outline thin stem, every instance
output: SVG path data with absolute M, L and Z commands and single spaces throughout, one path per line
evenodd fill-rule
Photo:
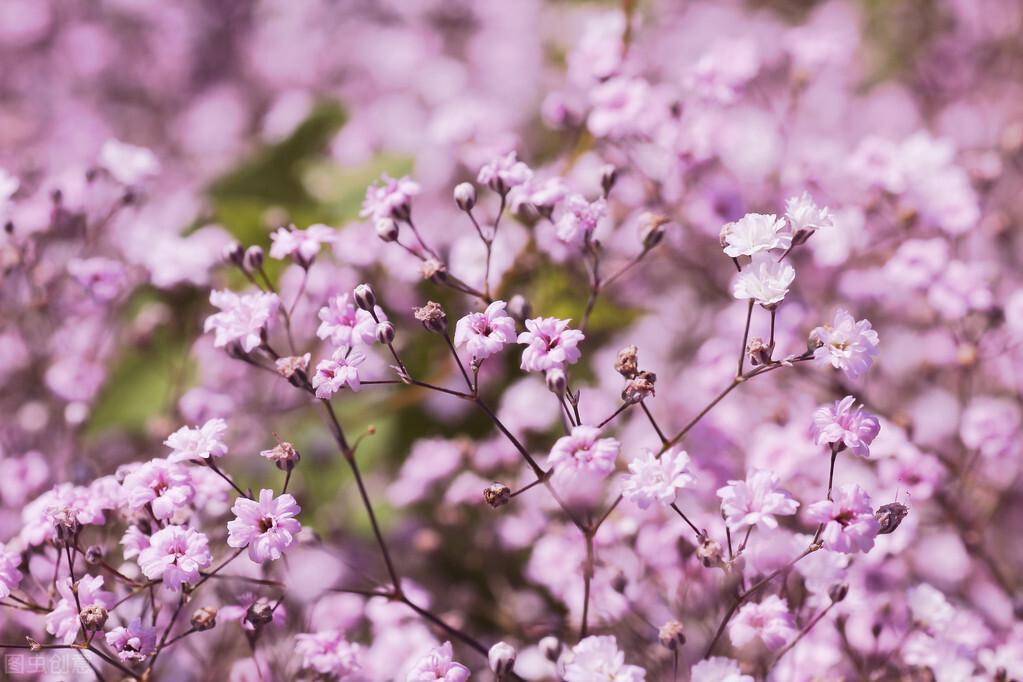
M 790 643 L 780 650 L 771 663 L 770 667 L 777 665 L 781 658 L 788 652 L 816 626 L 838 602 L 832 601 L 804 627 Z
M 834 481 L 835 466 L 838 454 L 838 448 L 833 445 L 832 447 L 830 465 L 828 485 L 827 496 L 827 500 L 832 501 L 833 480 Z
M 252 500 L 252 496 L 248 493 L 240 488 L 231 478 L 219 469 L 215 463 L 214 459 L 211 455 L 206 461 L 207 465 L 210 469 L 233 487 L 240 495 Z
M 592 579 L 594 575 L 594 558 L 593 535 L 592 531 L 584 533 L 586 545 L 586 557 L 583 569 L 584 588 L 583 605 L 583 609 L 581 619 L 580 638 L 585 638 L 588 633 L 588 623 L 589 605 Z
M 444 332 L 443 337 L 466 383 L 471 394 L 474 390 L 473 383 L 460 358 L 449 335 Z
M 751 299 L 748 304 L 747 314 L 743 336 L 742 346 L 740 350 L 740 354 L 736 376 L 737 377 L 741 377 L 743 373 L 747 346 L 754 301 Z
M 698 539 L 702 539 L 703 535 L 702 531 L 695 525 L 677 505 L 678 503 L 672 502 L 670 506 L 685 522 L 694 532 L 698 537 Z
M 598 428 L 602 428 L 634 404 L 635 403 L 624 403 L 616 409 L 615 412 L 598 424 Z
M 647 417 L 651 425 L 657 434 L 663 446 L 668 443 L 668 439 L 660 428 L 648 407 L 646 406 L 645 401 L 640 401 L 640 405 Z

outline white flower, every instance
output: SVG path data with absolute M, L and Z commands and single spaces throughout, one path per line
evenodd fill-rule
M 565 667 L 564 682 L 644 682 L 646 678 L 646 671 L 637 666 L 624 664 L 625 654 L 619 650 L 614 636 L 590 636 L 580 641 L 571 651 L 571 657 Z
M 942 631 L 952 619 L 955 614 L 954 610 L 947 600 L 944 594 L 929 584 L 922 583 L 909 589 L 907 596 L 907 603 L 915 621 L 922 624 L 933 632 Z
M 856 321 L 846 310 L 838 309 L 831 324 L 818 327 L 811 331 L 810 339 L 821 344 L 814 352 L 814 360 L 831 364 L 834 368 L 843 370 L 850 378 L 856 378 L 869 368 L 878 352 L 879 338 L 868 320 Z
M 819 229 L 831 227 L 835 224 L 832 215 L 827 207 L 818 207 L 808 193 L 804 191 L 800 196 L 789 198 L 786 203 L 786 215 L 794 235 L 802 232 L 807 234 Z
M 228 452 L 228 447 L 222 442 L 222 438 L 227 429 L 227 424 L 223 419 L 215 418 L 207 421 L 202 426 L 197 428 L 183 427 L 171 434 L 163 443 L 173 451 L 166 459 L 173 462 L 208 459 L 212 457 L 220 457 Z
M 718 489 L 717 494 L 722 500 L 722 510 L 725 515 L 727 524 L 733 531 L 746 527 L 760 526 L 767 529 L 777 528 L 778 523 L 774 515 L 793 515 L 800 504 L 780 488 L 780 477 L 772 471 L 752 469 L 748 473 L 746 480 L 729 480 L 728 485 Z
M 735 298 L 752 300 L 765 307 L 771 307 L 781 302 L 787 294 L 795 276 L 795 269 L 785 261 L 779 262 L 768 253 L 758 253 L 753 256 L 751 263 L 738 274 L 733 284 L 733 294 Z
M 121 142 L 115 139 L 109 139 L 103 145 L 99 154 L 98 165 L 106 170 L 118 181 L 126 185 L 134 185 L 147 178 L 157 174 L 160 169 L 160 164 L 156 157 L 149 149 Z
M 739 220 L 724 226 L 721 233 L 721 239 L 725 254 L 733 258 L 745 255 L 749 256 L 775 248 L 788 248 L 791 243 L 791 235 L 784 232 L 785 222 L 772 214 L 763 214 L 749 213 Z
M 678 491 L 692 484 L 695 478 L 687 472 L 690 459 L 686 452 L 669 449 L 658 458 L 654 452 L 648 450 L 629 463 L 630 474 L 625 477 L 623 496 L 634 502 L 642 509 L 646 509 L 653 501 L 668 505 L 674 501 Z
M 734 660 L 723 657 L 712 657 L 699 662 L 691 668 L 690 682 L 754 682 L 754 677 L 742 674 L 739 664 Z
M 0 167 L 0 205 L 10 199 L 16 192 L 20 186 L 20 182 L 18 178 L 10 174 L 4 169 Z

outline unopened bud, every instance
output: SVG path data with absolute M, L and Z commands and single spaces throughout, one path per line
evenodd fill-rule
M 495 482 L 483 490 L 483 496 L 486 503 L 493 508 L 498 508 L 507 504 L 511 497 L 511 489 L 506 485 L 499 482 Z
M 618 176 L 618 170 L 613 164 L 605 164 L 601 170 L 601 185 L 605 198 L 609 195 L 611 190 L 616 183 Z
M 106 623 L 108 618 L 108 613 L 107 609 L 99 605 L 91 605 L 83 609 L 80 613 L 80 620 L 84 628 L 88 631 L 97 631 L 102 629 Z
M 191 617 L 191 626 L 198 631 L 204 631 L 209 630 L 215 627 L 218 610 L 213 607 L 202 607 L 193 613 Z
M 560 368 L 555 367 L 546 372 L 545 377 L 547 387 L 551 392 L 560 397 L 564 395 L 567 388 L 567 378 L 564 371 Z
M 246 249 L 244 256 L 244 264 L 247 269 L 257 271 L 261 269 L 264 262 L 264 252 L 262 248 L 256 244 Z
M 392 343 L 396 336 L 396 331 L 394 326 L 390 321 L 385 321 L 378 324 L 375 331 L 376 338 L 378 342 L 384 345 L 388 345 Z
M 354 292 L 354 298 L 359 308 L 373 313 L 376 303 L 375 295 L 370 285 L 364 283 L 355 287 Z
M 225 246 L 222 252 L 222 258 L 226 263 L 235 265 L 239 267 L 243 267 L 244 250 L 240 243 L 236 241 L 232 241 Z
M 843 601 L 847 596 L 849 589 L 848 584 L 843 583 L 834 585 L 829 590 L 829 597 L 833 603 L 837 603 Z
M 378 237 L 385 242 L 393 242 L 397 240 L 399 235 L 399 226 L 397 222 L 389 218 L 383 218 L 375 221 L 375 230 Z
M 542 654 L 551 662 L 556 662 L 561 654 L 562 645 L 558 638 L 552 635 L 550 635 L 541 639 L 538 643 L 538 647 Z
M 438 303 L 430 301 L 424 306 L 414 309 L 414 317 L 423 324 L 428 331 L 439 334 L 446 334 L 448 326 L 446 313 Z
M 880 527 L 879 534 L 889 534 L 895 531 L 904 519 L 909 514 L 909 507 L 898 502 L 893 502 L 879 507 L 875 513 L 875 517 L 878 522 Z
M 488 661 L 491 670 L 500 678 L 513 670 L 516 659 L 517 653 L 515 648 L 502 641 L 491 647 L 488 653 Z
M 103 547 L 99 545 L 90 545 L 85 551 L 84 555 L 86 563 L 92 565 L 98 565 L 103 559 L 105 552 Z
M 648 212 L 641 214 L 639 220 L 639 237 L 644 249 L 649 250 L 655 247 L 662 241 L 664 234 L 664 226 L 670 222 L 668 218 L 662 215 Z
M 472 183 L 464 182 L 457 185 L 454 189 L 453 194 L 455 202 L 459 209 L 463 211 L 469 211 L 475 206 L 477 198 L 476 190 Z
M 618 352 L 614 366 L 615 370 L 626 379 L 632 379 L 638 374 L 638 348 L 634 345 L 629 345 Z
M 611 585 L 614 590 L 620 594 L 624 593 L 628 583 L 626 576 L 623 572 L 619 571 L 614 576 L 611 581 Z
M 771 362 L 773 348 L 760 337 L 753 337 L 749 342 L 746 350 L 752 365 L 757 366 L 765 365 Z
M 532 317 L 532 308 L 528 301 L 521 295 L 515 294 L 508 300 L 507 309 L 509 315 L 518 319 L 526 319 Z
M 659 640 L 661 645 L 670 650 L 675 651 L 686 643 L 686 637 L 682 623 L 676 620 L 670 620 L 659 629 Z

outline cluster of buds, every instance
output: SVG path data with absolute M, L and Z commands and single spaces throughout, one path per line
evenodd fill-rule
M 634 345 L 630 345 L 619 351 L 614 366 L 615 370 L 627 380 L 622 393 L 622 400 L 629 404 L 636 404 L 655 394 L 656 373 L 638 369 L 638 348 Z

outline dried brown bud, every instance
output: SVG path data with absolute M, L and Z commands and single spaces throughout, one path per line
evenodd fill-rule
M 256 629 L 260 628 L 271 622 L 273 617 L 273 608 L 266 600 L 262 598 L 250 606 L 247 610 L 244 620 Z
M 626 403 L 633 404 L 641 401 L 655 394 L 655 388 L 656 376 L 653 372 L 640 371 L 636 377 L 628 381 L 622 393 L 622 398 Z
M 639 219 L 639 236 L 644 249 L 649 250 L 658 245 L 663 238 L 664 234 L 664 226 L 670 222 L 666 216 L 647 212 L 641 215 Z
M 770 364 L 774 348 L 759 337 L 753 337 L 749 342 L 746 350 L 751 362 L 752 366 L 758 366 Z
M 635 377 L 638 371 L 638 348 L 634 345 L 629 345 L 618 352 L 614 366 L 615 370 L 626 379 L 631 379 Z
M 674 651 L 686 643 L 686 639 L 683 624 L 676 620 L 670 620 L 659 629 L 659 640 L 662 646 Z
M 191 617 L 191 625 L 195 630 L 204 631 L 214 628 L 216 624 L 216 618 L 218 614 L 218 610 L 213 607 L 202 607 L 193 613 Z
M 53 521 L 56 532 L 54 540 L 54 544 L 59 547 L 65 547 L 73 544 L 79 532 L 81 527 L 74 510 L 66 508 L 53 515 Z
M 700 559 L 704 566 L 708 568 L 721 565 L 722 551 L 721 544 L 706 535 L 703 535 L 699 545 L 696 550 L 696 556 Z
M 305 371 L 310 361 L 310 355 L 306 354 L 301 356 L 291 356 L 279 358 L 275 362 L 276 371 L 285 378 L 290 379 L 298 370 Z
M 299 463 L 300 459 L 300 454 L 294 446 L 288 442 L 281 442 L 276 446 L 270 450 L 262 451 L 260 454 L 274 463 L 277 468 L 283 471 L 289 470 Z
M 446 334 L 448 326 L 446 313 L 438 303 L 431 301 L 424 306 L 414 309 L 414 315 L 415 319 L 419 320 L 428 331 L 439 334 Z
M 483 490 L 483 497 L 487 504 L 496 509 L 507 504 L 511 496 L 511 489 L 506 485 L 499 482 L 495 482 Z
M 446 266 L 438 260 L 433 258 L 429 258 L 420 264 L 420 272 L 423 279 L 427 279 L 437 283 L 441 283 L 445 280 L 447 275 Z
M 81 623 L 86 630 L 95 631 L 102 629 L 106 623 L 108 618 L 108 610 L 99 605 L 92 605 L 81 610 L 80 617 Z
M 875 513 L 875 517 L 880 526 L 879 534 L 889 534 L 895 531 L 908 514 L 909 510 L 907 506 L 897 502 L 893 502 L 879 507 Z

